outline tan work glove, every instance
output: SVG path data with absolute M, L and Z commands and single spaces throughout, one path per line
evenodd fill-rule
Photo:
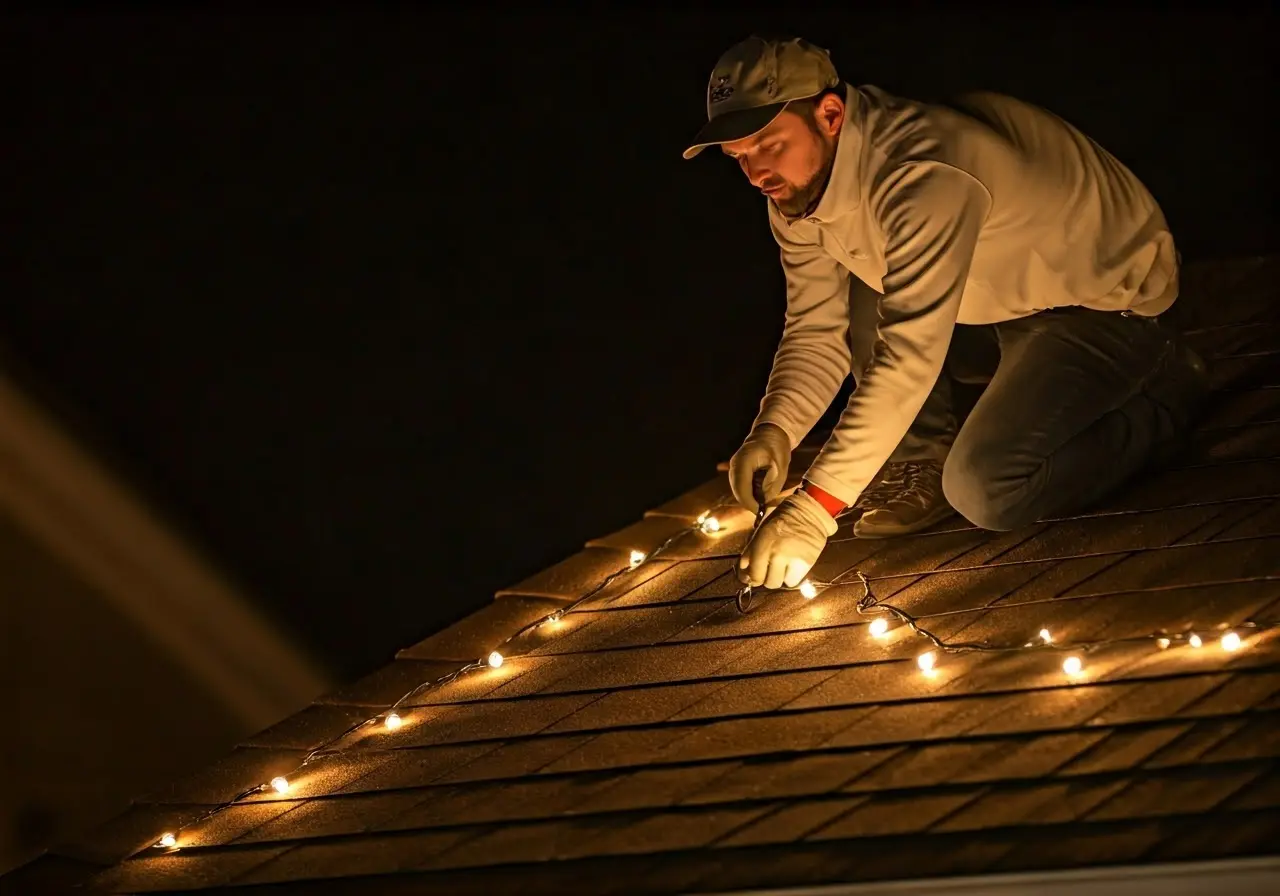
M 762 491 L 766 504 L 778 496 L 786 480 L 791 454 L 790 438 L 781 427 L 771 423 L 764 423 L 754 428 L 729 462 L 729 480 L 734 497 L 740 505 L 753 513 L 758 511 L 759 505 L 752 491 L 752 481 L 757 471 L 765 470 Z
M 745 548 L 739 560 L 739 579 L 752 586 L 776 589 L 783 587 L 794 588 L 800 585 L 822 552 L 829 537 L 837 531 L 837 522 L 819 502 L 805 491 L 799 490 L 781 502 L 775 511 L 762 521 Z

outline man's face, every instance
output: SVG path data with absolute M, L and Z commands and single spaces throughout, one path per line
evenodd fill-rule
M 796 112 L 786 108 L 767 128 L 744 139 L 721 145 L 723 152 L 736 160 L 751 183 L 771 200 L 784 215 L 791 217 L 803 215 L 818 202 L 834 162 L 836 143 L 843 116 L 843 104 L 836 97 L 827 97 L 812 112 L 808 107 Z

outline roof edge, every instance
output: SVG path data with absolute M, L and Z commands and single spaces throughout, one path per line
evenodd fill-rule
M 1246 894 L 1274 893 L 1280 889 L 1280 855 L 1234 859 L 1154 864 L 1132 864 L 1072 869 L 941 878 L 815 885 L 786 888 L 719 891 L 717 896 L 913 896 L 929 894 L 954 894 L 958 896 L 1124 896 L 1198 896 L 1211 892 Z

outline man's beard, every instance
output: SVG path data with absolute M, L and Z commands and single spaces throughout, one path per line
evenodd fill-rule
M 796 188 L 792 195 L 784 199 L 774 199 L 774 204 L 785 217 L 798 218 L 811 212 L 820 201 L 834 165 L 835 155 L 835 143 L 826 147 L 822 163 L 811 179 L 801 186 Z

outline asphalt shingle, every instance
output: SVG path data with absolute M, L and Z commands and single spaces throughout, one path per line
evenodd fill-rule
M 96 883 L 129 892 L 298 884 L 310 892 L 654 892 L 763 887 L 1245 855 L 1273 850 L 1279 830 L 1280 632 L 1238 628 L 1245 620 L 1276 621 L 1280 600 L 1280 329 L 1273 320 L 1280 263 L 1255 259 L 1189 267 L 1178 312 L 1222 388 L 1185 455 L 1088 512 L 1006 533 L 983 532 L 955 516 L 926 533 L 878 542 L 854 538 L 849 513 L 811 574 L 823 592 L 810 602 L 793 593 L 766 594 L 745 617 L 736 611 L 732 562 L 751 525 L 744 511 L 718 508 L 719 534 L 692 531 L 694 520 L 728 493 L 724 472 L 556 565 L 501 591 L 492 606 L 401 652 L 391 665 L 254 737 L 224 761 L 189 780 L 159 789 L 116 821 L 45 860 L 48 873 L 70 873 L 74 857 L 109 865 Z M 911 614 L 938 637 L 996 646 L 1027 645 L 1047 626 L 1056 644 L 1031 651 L 944 653 L 932 678 L 914 660 L 930 643 L 898 624 L 883 638 L 870 637 L 859 572 L 876 599 Z M 560 620 L 511 642 L 501 668 L 478 667 L 431 687 L 529 623 L 585 597 Z M 400 731 L 364 727 L 293 775 L 303 756 L 409 694 Z M 259 793 L 193 824 L 192 819 L 277 774 L 291 774 L 289 794 Z M 1081 652 L 1085 671 L 1069 679 L 1060 663 L 1078 641 L 1134 639 Z M 1159 648 L 1148 634 L 1195 631 L 1205 646 Z M 1243 649 L 1229 654 L 1218 644 L 1226 625 L 1246 635 Z M 679 534 L 660 555 L 631 570 L 631 550 L 650 551 Z M 168 829 L 182 829 L 176 853 L 149 846 Z M 792 485 L 814 448 L 808 445 L 792 465 Z

